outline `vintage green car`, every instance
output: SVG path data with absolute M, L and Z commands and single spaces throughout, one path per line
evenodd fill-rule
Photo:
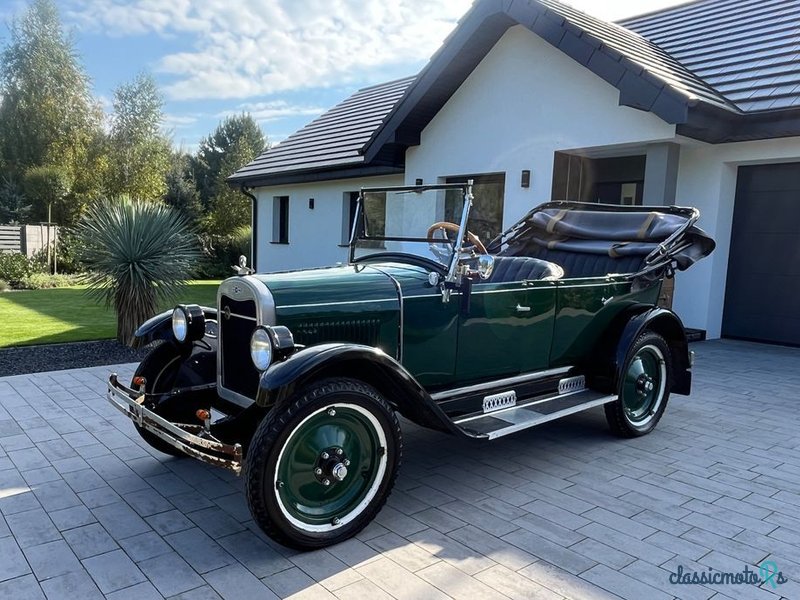
M 349 264 L 309 270 L 255 274 L 241 260 L 236 275 L 220 284 L 216 308 L 185 304 L 143 323 L 136 335 L 141 345 L 161 340 L 139 366 L 129 387 L 110 376 L 107 398 L 133 420 L 144 440 L 162 452 L 189 456 L 245 474 L 247 500 L 254 519 L 271 538 L 299 549 L 321 548 L 355 535 L 377 514 L 392 489 L 401 462 L 402 438 L 397 412 L 415 424 L 484 442 L 602 404 L 612 432 L 626 437 L 650 433 L 664 413 L 670 393 L 690 394 L 692 358 L 683 325 L 674 312 L 657 306 L 663 280 L 712 252 L 715 243 L 695 226 L 699 211 L 693 208 L 624 206 L 557 202 L 540 205 L 486 247 L 468 229 L 473 199 L 470 183 L 362 190 L 351 237 Z

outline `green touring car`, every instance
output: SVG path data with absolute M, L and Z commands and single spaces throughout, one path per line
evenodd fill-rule
M 110 375 L 107 398 L 131 419 L 144 440 L 163 453 L 188 456 L 244 474 L 248 504 L 255 521 L 270 537 L 300 550 L 323 547 L 355 535 L 375 517 L 392 489 L 401 462 L 402 438 L 397 413 L 422 426 L 481 443 L 594 407 L 603 406 L 612 433 L 629 437 L 650 433 L 663 415 L 670 393 L 690 394 L 692 357 L 683 325 L 674 313 L 657 305 L 663 281 L 712 252 L 715 243 L 695 225 L 699 215 L 695 208 L 550 202 L 534 208 L 515 225 L 486 245 L 468 229 L 473 199 L 470 183 L 361 190 L 347 265 L 276 273 L 254 273 L 243 261 L 219 288 L 216 307 L 181 305 L 144 323 L 135 335 L 142 346 L 158 341 L 127 384 Z

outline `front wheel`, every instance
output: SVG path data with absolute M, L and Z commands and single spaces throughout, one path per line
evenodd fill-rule
M 606 418 L 613 433 L 622 437 L 635 437 L 645 435 L 654 429 L 665 411 L 669 397 L 671 382 L 671 355 L 669 347 L 664 338 L 653 332 L 648 331 L 639 336 L 629 350 L 618 384 L 618 400 L 605 405 Z
M 335 378 L 314 383 L 300 392 L 286 408 L 271 411 L 258 427 L 248 450 L 246 469 L 246 496 L 253 518 L 265 533 L 280 543 L 299 549 L 314 549 L 337 543 L 354 536 L 370 522 L 385 503 L 397 476 L 402 454 L 402 438 L 398 421 L 391 407 L 372 387 L 353 379 Z

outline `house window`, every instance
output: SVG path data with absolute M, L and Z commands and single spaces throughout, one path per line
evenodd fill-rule
M 289 244 L 289 196 L 277 196 L 273 198 L 273 237 L 272 242 L 279 244 Z
M 554 161 L 552 200 L 564 200 L 602 203 L 620 205 L 642 205 L 645 165 L 646 157 L 642 155 L 622 157 L 592 158 L 556 151 Z
M 343 196 L 342 213 L 342 233 L 341 244 L 345 246 L 349 244 L 353 226 L 355 221 L 359 192 L 344 192 Z
M 465 183 L 469 180 L 473 179 L 473 193 L 474 199 L 468 223 L 468 230 L 474 233 L 486 244 L 502 232 L 504 205 L 505 174 L 470 175 L 446 178 L 446 183 Z M 445 220 L 459 224 L 463 205 L 460 191 L 448 191 L 445 202 Z

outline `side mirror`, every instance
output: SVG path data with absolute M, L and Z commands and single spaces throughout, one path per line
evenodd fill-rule
M 494 264 L 494 257 L 487 254 L 483 254 L 478 257 L 477 272 L 481 280 L 485 280 L 489 278 L 493 272 Z

